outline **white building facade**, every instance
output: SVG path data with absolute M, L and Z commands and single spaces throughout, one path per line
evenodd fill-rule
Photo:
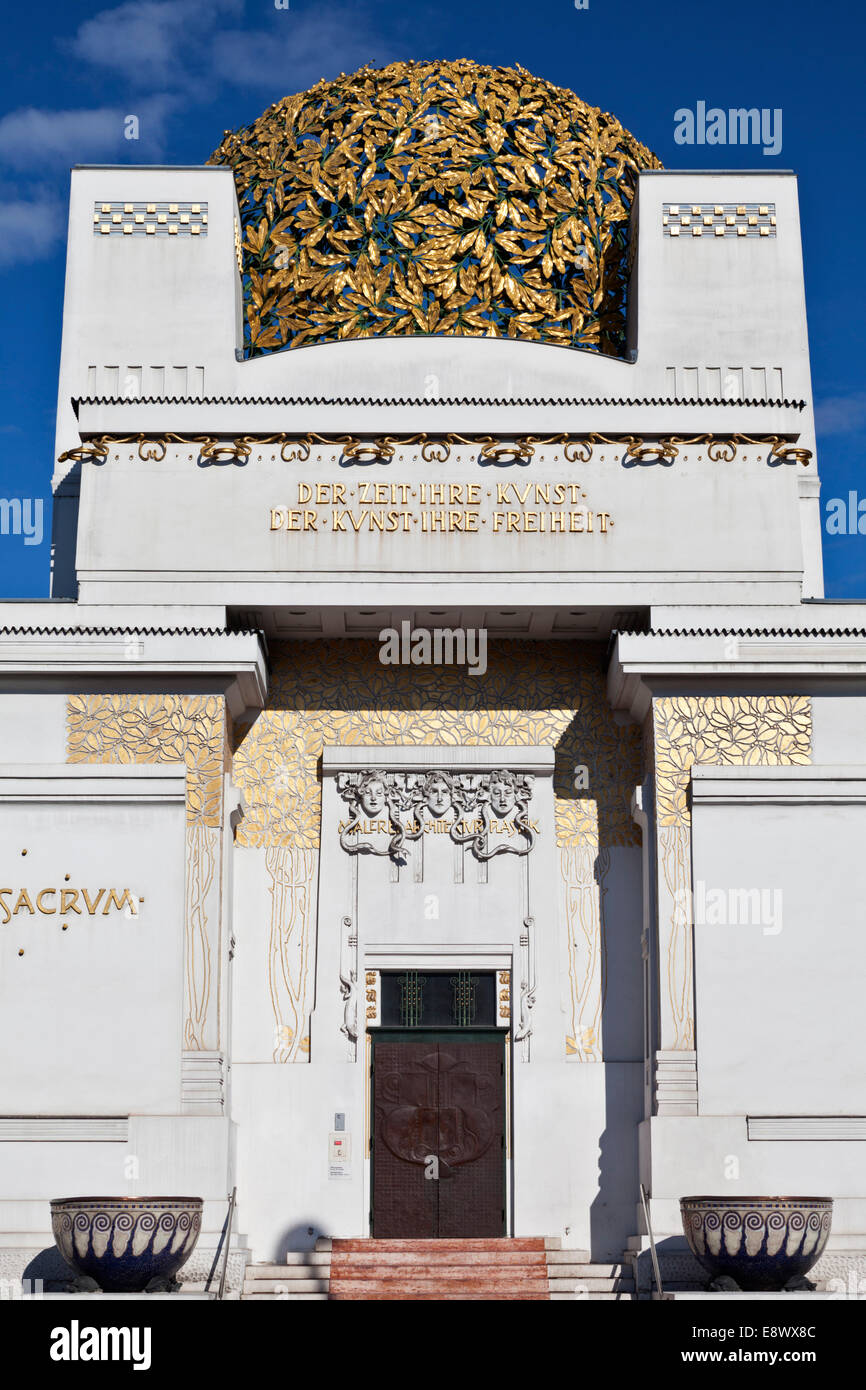
M 49 1198 L 80 1193 L 202 1195 L 205 1229 L 190 1273 L 210 1267 L 232 1187 L 238 1188 L 231 1272 L 333 1236 L 553 1236 L 606 1262 L 647 1249 L 641 1182 L 668 1278 L 705 1283 L 682 1238 L 678 1198 L 695 1193 L 833 1196 L 833 1231 L 817 1277 L 866 1271 L 866 1073 L 862 1064 L 866 802 L 866 608 L 823 601 L 819 499 L 796 180 L 790 173 L 639 170 L 630 209 L 627 348 L 622 357 L 540 341 L 440 333 L 325 341 L 251 357 L 242 350 L 251 283 L 232 168 L 83 168 L 73 171 L 58 411 L 54 599 L 0 604 L 0 1271 L 51 1275 Z M 431 1154 L 451 1180 L 424 1180 Z

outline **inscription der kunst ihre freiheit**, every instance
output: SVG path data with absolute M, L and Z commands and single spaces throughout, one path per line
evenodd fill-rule
M 594 510 L 585 505 L 586 494 L 576 482 L 523 483 L 497 482 L 488 487 L 481 483 L 377 482 L 361 480 L 354 482 L 297 483 L 296 503 L 270 508 L 270 531 L 352 533 L 482 533 L 482 528 L 493 534 L 607 534 L 614 523 L 609 512 Z

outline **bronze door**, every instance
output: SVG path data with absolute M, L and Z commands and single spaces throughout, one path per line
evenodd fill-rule
M 430 1041 L 375 1039 L 373 1059 L 373 1236 L 379 1238 L 499 1237 L 505 1233 L 504 1159 L 505 1151 L 504 1042 L 501 1037 L 475 1041 L 441 1034 Z

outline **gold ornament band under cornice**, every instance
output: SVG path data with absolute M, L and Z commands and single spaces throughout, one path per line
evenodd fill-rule
M 808 466 L 813 456 L 812 451 L 778 435 L 751 436 L 742 434 L 723 436 L 704 434 L 689 437 L 667 436 L 646 439 L 628 434 L 610 436 L 594 432 L 584 435 L 516 436 L 497 439 L 490 435 L 418 434 L 402 436 L 389 435 L 366 439 L 351 435 L 323 435 L 312 432 L 302 436 L 284 434 L 246 435 L 224 440 L 212 435 L 187 436 L 169 432 L 159 435 L 98 436 L 58 455 L 58 461 L 106 461 L 112 447 L 127 444 L 136 445 L 140 461 L 164 461 L 169 444 L 199 445 L 199 458 L 216 463 L 246 462 L 254 449 L 278 444 L 283 462 L 307 461 L 315 445 L 342 449 L 342 458 L 359 463 L 390 462 L 398 448 L 419 446 L 424 462 L 446 462 L 455 446 L 478 447 L 480 458 L 494 463 L 529 462 L 540 447 L 561 446 L 566 462 L 590 462 L 595 445 L 623 448 L 622 463 L 673 463 L 683 447 L 706 446 L 707 456 L 711 462 L 733 462 L 740 446 L 768 448 L 767 462 Z

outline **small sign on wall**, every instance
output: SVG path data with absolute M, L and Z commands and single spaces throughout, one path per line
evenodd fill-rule
M 336 1179 L 347 1178 L 351 1176 L 351 1136 L 344 1132 L 333 1132 L 329 1135 L 328 1154 L 329 1179 Z

